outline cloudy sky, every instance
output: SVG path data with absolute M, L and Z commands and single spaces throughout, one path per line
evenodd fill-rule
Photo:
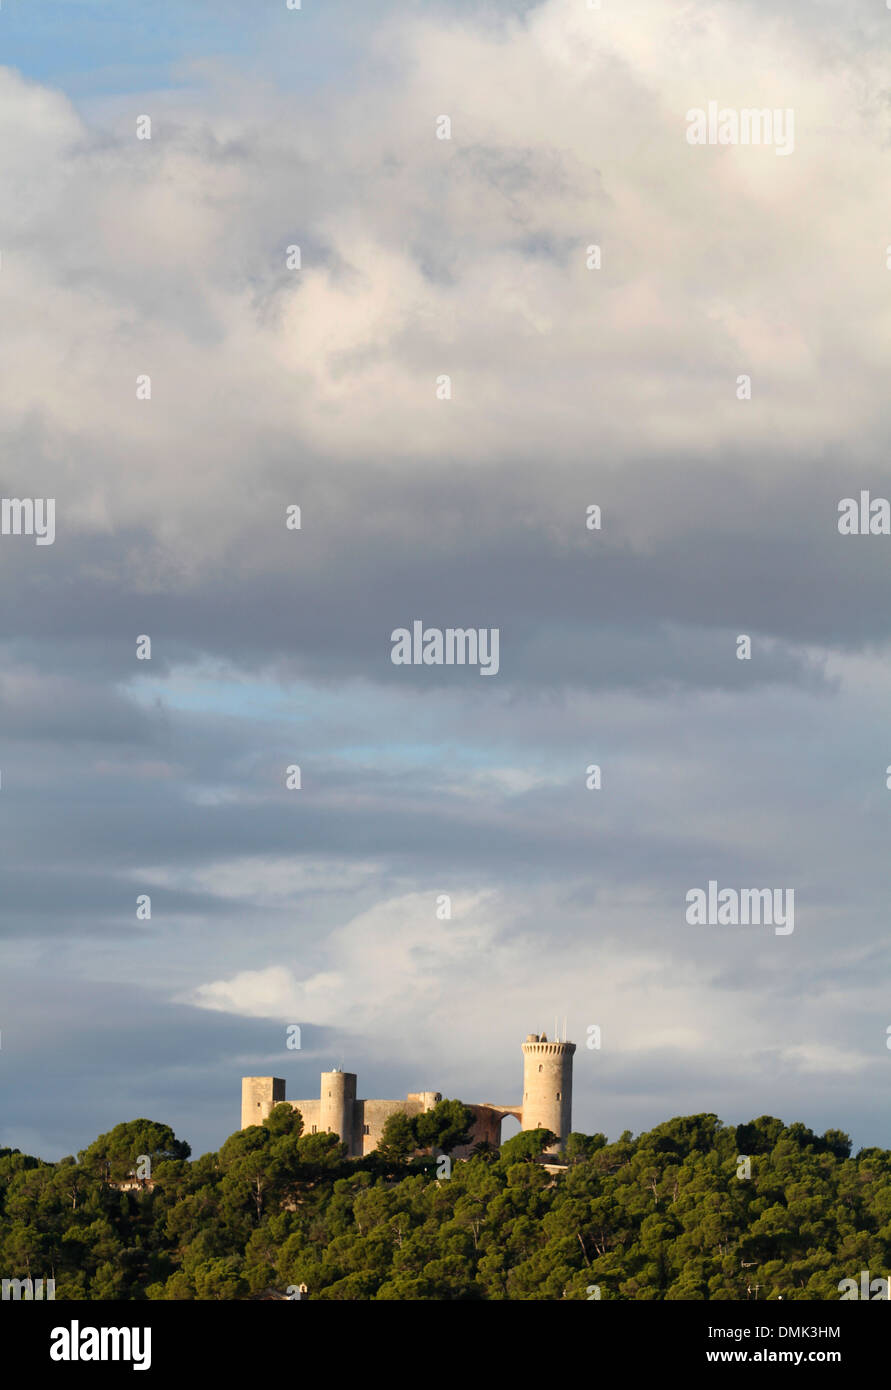
M 840 536 L 840 498 L 890 496 L 888 356 L 891 347 L 889 9 L 869 3 L 652 3 L 648 0 L 367 4 L 365 0 L 169 0 L 148 6 L 101 0 L 6 0 L 0 13 L 0 409 L 2 497 L 55 497 L 56 542 L 0 535 L 0 799 L 3 906 L 0 1142 L 57 1159 L 125 1118 L 161 1119 L 203 1153 L 237 1128 L 242 1074 L 284 1075 L 290 1096 L 317 1095 L 319 1070 L 343 1063 L 370 1097 L 431 1088 L 469 1100 L 519 1103 L 522 1037 L 566 1016 L 576 1055 L 573 1127 L 614 1137 L 686 1112 L 713 1111 L 732 1124 L 766 1112 L 891 1146 L 888 902 L 891 885 L 891 536 Z M 413 622 L 500 630 L 500 672 L 391 664 L 391 632 Z M 708 885 L 794 890 L 794 932 L 686 923 L 686 893 Z M 689 145 L 686 112 L 708 105 L 794 110 L 794 148 Z M 297 1023 L 303 1050 L 286 1050 L 286 1025 Z

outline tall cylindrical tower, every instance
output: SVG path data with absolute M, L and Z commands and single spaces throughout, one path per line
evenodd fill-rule
M 336 1133 L 347 1146 L 348 1157 L 353 1155 L 353 1124 L 357 1084 L 357 1074 L 337 1070 L 321 1073 L 320 1110 L 319 1130 Z
M 524 1085 L 522 1109 L 522 1130 L 546 1128 L 556 1133 L 557 1141 L 547 1152 L 561 1151 L 571 1130 L 572 1077 L 572 1058 L 577 1046 L 570 1042 L 548 1041 L 546 1034 L 530 1034 L 523 1045 L 524 1063 Z

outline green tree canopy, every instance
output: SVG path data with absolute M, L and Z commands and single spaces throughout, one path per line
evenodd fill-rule
M 541 1156 L 548 1147 L 556 1141 L 557 1135 L 543 1127 L 519 1132 L 501 1146 L 501 1158 L 505 1163 L 530 1162 Z
M 105 1174 L 113 1180 L 123 1180 L 133 1172 L 140 1156 L 148 1156 L 152 1166 L 166 1159 L 187 1159 L 191 1152 L 189 1144 L 177 1140 L 170 1126 L 145 1119 L 138 1119 L 118 1124 L 109 1132 L 100 1136 L 77 1156 L 82 1166 L 97 1174 Z
M 403 1112 L 395 1111 L 387 1117 L 377 1149 L 381 1156 L 390 1161 L 401 1161 L 414 1152 L 418 1144 L 411 1118 Z
M 289 1286 L 306 1283 L 310 1297 L 335 1300 L 582 1300 L 596 1283 L 604 1300 L 836 1300 L 841 1280 L 884 1273 L 891 1262 L 891 1152 L 869 1146 L 852 1158 L 848 1135 L 766 1116 L 729 1128 L 711 1114 L 675 1117 L 636 1137 L 626 1131 L 617 1141 L 574 1133 L 566 1139 L 566 1166 L 554 1172 L 537 1160 L 554 1138 L 548 1130 L 522 1131 L 493 1154 L 452 1161 L 447 1178 L 434 1163 L 404 1164 L 416 1149 L 460 1144 L 472 1111 L 450 1099 L 419 1116 L 391 1115 L 381 1152 L 348 1162 L 336 1134 L 304 1135 L 300 1118 L 289 1106 L 275 1107 L 265 1123 L 232 1134 L 218 1150 L 194 1159 L 166 1125 L 134 1120 L 103 1134 L 79 1155 L 53 1164 L 8 1148 L 0 1154 L 0 1266 L 9 1278 L 55 1276 L 57 1299 L 123 1300 L 223 1300 L 286 1295 Z M 153 1186 L 122 1191 L 113 1184 L 130 1172 L 140 1152 L 153 1158 Z
M 429 1149 L 433 1148 L 446 1153 L 468 1142 L 474 1121 L 474 1115 L 471 1109 L 458 1100 L 444 1099 L 436 1104 L 433 1109 L 415 1116 L 412 1121 L 417 1147 Z

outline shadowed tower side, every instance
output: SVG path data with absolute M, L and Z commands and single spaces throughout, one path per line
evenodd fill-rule
M 522 1130 L 546 1128 L 556 1133 L 557 1141 L 546 1152 L 561 1152 L 571 1129 L 572 1087 L 572 1058 L 577 1046 L 571 1042 L 548 1041 L 546 1034 L 530 1034 L 523 1045 L 524 1063 L 524 1083 L 522 1113 Z

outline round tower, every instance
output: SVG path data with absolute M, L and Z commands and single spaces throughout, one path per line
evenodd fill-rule
M 556 1152 L 562 1149 L 571 1130 L 572 1074 L 572 1058 L 577 1046 L 570 1042 L 548 1041 L 546 1034 L 530 1034 L 523 1045 L 524 1063 L 524 1085 L 522 1109 L 522 1130 L 546 1128 L 556 1133 L 557 1141 L 547 1152 Z
M 321 1074 L 319 1131 L 336 1133 L 347 1146 L 347 1156 L 353 1156 L 353 1134 L 357 1079 L 356 1075 L 339 1069 Z

